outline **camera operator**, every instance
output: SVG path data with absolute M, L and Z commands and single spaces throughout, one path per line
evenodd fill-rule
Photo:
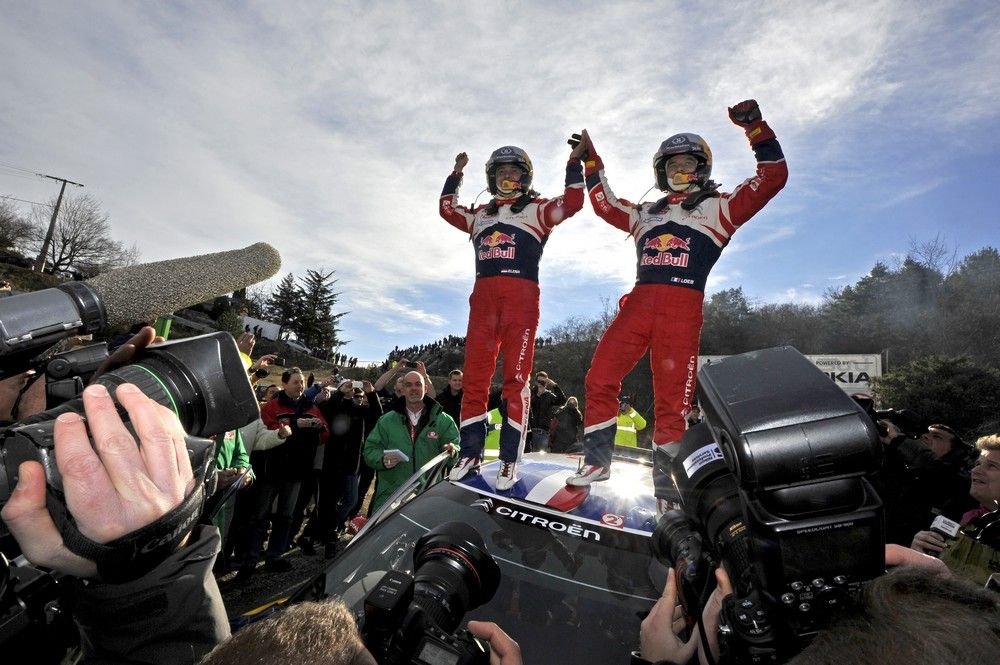
M 909 545 L 916 533 L 927 526 L 936 515 L 943 515 L 952 520 L 958 520 L 967 511 L 975 507 L 976 502 L 969 500 L 970 470 L 975 454 L 974 449 L 965 443 L 951 427 L 943 424 L 933 424 L 917 439 L 909 438 L 890 419 L 878 422 L 885 433 L 880 436 L 885 454 L 880 475 L 880 493 L 885 502 L 887 542 Z
M 255 662 L 265 662 L 277 665 L 307 663 L 322 665 L 375 665 L 376 660 L 364 646 L 353 614 L 340 600 L 333 599 L 322 601 L 309 601 L 295 604 L 264 620 L 249 625 L 218 646 L 199 665 L 241 665 L 247 662 L 248 654 L 253 654 Z M 493 622 L 469 621 L 468 628 L 474 635 L 490 642 L 490 665 L 520 665 L 522 661 L 518 644 Z
M 3 519 L 30 563 L 72 576 L 73 616 L 80 630 L 83 661 L 165 663 L 193 662 L 230 634 L 226 613 L 211 570 L 220 542 L 217 528 L 197 525 L 173 552 L 152 570 L 135 580 L 110 584 L 99 578 L 96 563 L 70 552 L 46 507 L 46 481 L 42 465 L 32 460 L 19 465 L 19 483 L 1 512 Z M 90 385 L 82 395 L 86 421 L 76 413 L 63 413 L 55 421 L 54 444 L 68 508 L 81 534 L 98 544 L 106 544 L 158 521 L 179 506 L 196 486 L 185 443 L 185 433 L 175 415 L 149 398 L 131 384 L 121 384 L 115 393 L 133 426 L 141 447 L 126 427 L 104 385 Z

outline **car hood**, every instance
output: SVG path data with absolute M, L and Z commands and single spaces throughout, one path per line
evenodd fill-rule
M 581 455 L 530 453 L 524 455 L 517 468 L 518 480 L 511 489 L 504 491 L 496 490 L 496 478 L 501 462 L 495 461 L 481 465 L 479 474 L 467 476 L 460 481 L 450 481 L 486 496 L 492 496 L 514 503 L 523 502 L 572 516 L 579 520 L 602 525 L 651 533 L 655 527 L 655 501 L 650 466 L 626 462 L 613 464 L 611 479 L 583 487 L 566 486 L 565 480 L 575 473 L 581 460 Z

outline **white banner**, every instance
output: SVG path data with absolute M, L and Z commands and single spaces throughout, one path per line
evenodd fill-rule
M 881 354 L 833 354 L 813 355 L 803 354 L 849 395 L 862 394 L 868 396 L 872 396 L 870 381 L 872 377 L 882 376 Z M 706 363 L 719 361 L 726 356 L 699 356 L 699 369 Z

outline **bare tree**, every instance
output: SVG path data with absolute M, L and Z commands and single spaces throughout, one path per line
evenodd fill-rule
M 960 262 L 957 248 L 950 245 L 939 233 L 934 239 L 919 242 L 915 239 L 911 239 L 908 256 L 925 267 L 935 271 L 946 277 L 952 274 L 957 268 Z
M 264 319 L 270 292 L 264 283 L 259 283 L 248 287 L 244 291 L 244 304 L 247 309 L 247 315 L 255 318 Z
M 34 235 L 34 228 L 29 220 L 24 217 L 17 206 L 9 200 L 0 199 L 0 251 L 19 251 L 29 242 Z
M 139 252 L 136 246 L 127 247 L 122 243 L 111 238 L 111 228 L 108 215 L 101 211 L 100 203 L 88 195 L 74 197 L 67 195 L 62 204 L 47 255 L 47 268 L 53 272 L 72 271 L 88 276 L 137 263 Z M 48 224 L 47 213 L 37 208 L 33 211 L 32 222 L 37 232 L 29 246 L 36 252 L 40 250 Z

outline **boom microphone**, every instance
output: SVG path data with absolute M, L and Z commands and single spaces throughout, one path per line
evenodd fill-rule
M 0 379 L 15 375 L 28 368 L 33 357 L 62 338 L 97 333 L 108 328 L 124 327 L 159 317 L 263 281 L 277 273 L 282 263 L 277 250 L 267 243 L 257 243 L 241 249 L 149 263 L 115 270 L 81 282 L 69 282 L 56 287 L 0 299 Z

